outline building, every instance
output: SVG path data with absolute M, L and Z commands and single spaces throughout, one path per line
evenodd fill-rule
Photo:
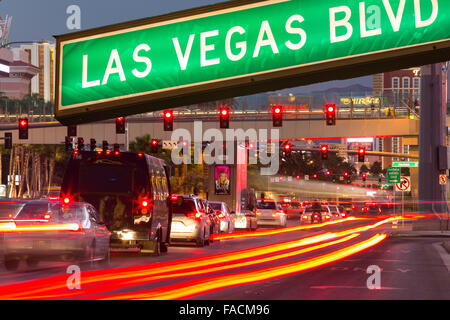
M 38 75 L 31 80 L 31 93 L 39 94 L 40 97 L 46 101 L 54 101 L 55 91 L 55 44 L 45 43 L 22 44 L 19 48 L 29 53 L 28 63 L 38 67 L 40 71 Z
M 0 94 L 8 99 L 22 99 L 27 95 L 31 93 L 31 83 L 33 78 L 39 73 L 40 69 L 37 67 L 28 63 L 29 59 L 29 54 L 25 51 L 17 48 L 13 49 L 0 48 Z M 5 101 L 5 98 L 1 99 Z
M 403 116 L 418 117 L 420 108 L 420 67 L 405 69 L 373 75 L 373 95 L 382 97 L 382 104 L 389 107 L 388 109 L 392 116 Z M 381 152 L 404 153 L 409 153 L 417 148 L 415 141 L 419 139 L 412 139 L 409 137 L 386 137 L 382 138 L 377 138 L 374 145 L 374 149 Z M 382 167 L 386 168 L 392 165 L 392 162 L 401 160 L 408 161 L 408 158 L 396 158 L 382 157 Z

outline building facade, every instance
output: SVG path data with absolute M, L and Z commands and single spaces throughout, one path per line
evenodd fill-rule
M 13 49 L 0 48 L 0 62 L 4 67 L 2 72 L 0 72 L 0 92 L 2 96 L 2 100 L 15 99 L 22 99 L 27 95 L 31 93 L 31 83 L 33 78 L 39 73 L 40 69 L 37 67 L 28 63 L 29 59 L 28 52 L 17 48 Z
M 38 67 L 41 71 L 31 80 L 31 93 L 38 94 L 40 95 L 38 96 L 46 101 L 54 101 L 55 87 L 55 44 L 45 43 L 35 43 L 31 44 L 24 44 L 19 47 L 29 54 L 29 58 L 28 63 Z

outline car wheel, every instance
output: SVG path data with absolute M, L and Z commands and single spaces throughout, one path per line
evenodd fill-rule
M 26 260 L 27 267 L 32 268 L 34 268 L 38 266 L 39 262 L 39 260 L 37 258 L 33 257 L 28 257 Z
M 14 257 L 6 256 L 5 255 L 4 263 L 6 270 L 10 271 L 14 271 L 17 270 L 20 262 L 20 259 Z

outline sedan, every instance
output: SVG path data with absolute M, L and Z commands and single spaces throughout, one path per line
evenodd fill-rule
M 281 227 L 285 227 L 287 223 L 287 218 L 286 213 L 282 210 L 282 206 L 278 201 L 269 199 L 258 199 L 257 202 L 257 220 L 258 226 L 263 225 L 276 225 Z
M 21 260 L 25 260 L 29 267 L 34 267 L 42 260 L 70 261 L 85 262 L 101 261 L 109 263 L 110 255 L 110 238 L 111 234 L 100 220 L 96 210 L 90 204 L 74 202 L 70 204 L 45 200 L 27 200 L 16 216 L 11 219 L 10 228 L 4 230 L 4 261 L 6 269 L 11 271 L 17 269 Z

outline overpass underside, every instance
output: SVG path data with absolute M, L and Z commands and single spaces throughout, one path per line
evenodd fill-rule
M 324 119 L 297 119 L 293 120 L 287 119 L 283 121 L 283 127 L 273 128 L 271 120 L 231 120 L 229 129 L 241 129 L 245 131 L 252 129 L 272 129 L 279 129 L 279 139 L 321 139 L 359 137 L 418 136 L 419 132 L 419 119 L 400 118 L 402 119 L 338 119 L 335 126 L 327 126 Z M 2 130 L 13 132 L 13 143 L 30 144 L 59 144 L 64 142 L 64 138 L 67 134 L 67 127 L 55 124 L 48 127 L 30 128 L 29 140 L 18 140 L 17 130 Z M 115 121 L 105 121 L 80 125 L 77 130 L 78 136 L 87 139 L 93 138 L 100 142 L 105 139 L 110 143 L 125 144 L 125 135 L 116 135 L 115 130 Z M 128 118 L 129 141 L 133 141 L 137 137 L 148 134 L 153 138 L 164 140 L 172 140 L 172 132 L 164 132 L 162 120 L 138 118 Z M 199 120 L 196 126 L 193 118 L 188 121 L 182 121 L 175 119 L 174 129 L 186 129 L 191 135 L 192 141 L 195 134 L 203 136 L 207 129 L 219 129 L 225 137 L 225 129 L 219 128 L 219 119 L 211 120 Z M 270 131 L 267 136 L 270 138 Z

